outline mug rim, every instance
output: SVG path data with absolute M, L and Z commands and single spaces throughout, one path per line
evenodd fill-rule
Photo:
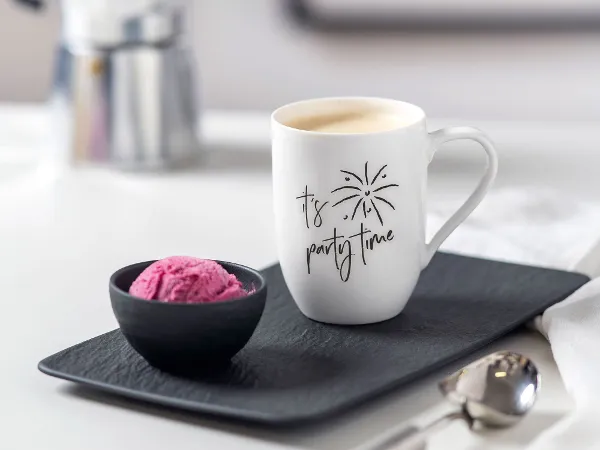
M 424 110 L 420 107 L 409 102 L 393 99 L 381 97 L 363 96 L 337 96 L 333 97 L 319 97 L 301 100 L 283 105 L 274 110 L 271 115 L 271 123 L 290 131 L 308 135 L 336 137 L 357 136 L 368 136 L 392 133 L 412 127 L 425 121 L 426 117 Z M 284 113 L 297 108 L 311 104 L 334 102 L 344 102 L 346 101 L 351 102 L 362 101 L 366 103 L 377 103 L 398 108 L 403 108 L 410 111 L 416 118 L 401 125 L 386 130 L 369 132 L 353 133 L 337 133 L 307 130 L 302 129 L 287 125 L 283 122 L 279 116 Z

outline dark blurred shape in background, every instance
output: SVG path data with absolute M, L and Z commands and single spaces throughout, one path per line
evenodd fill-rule
M 434 0 L 221 0 L 191 0 L 191 38 L 201 72 L 200 79 L 204 106 L 211 109 L 267 110 L 287 102 L 308 97 L 338 95 L 371 95 L 398 98 L 420 104 L 434 117 L 443 117 L 515 120 L 600 120 L 600 90 L 596 87 L 600 74 L 600 34 L 600 3 L 586 0 L 524 0 L 520 1 Z M 50 0 L 42 14 L 31 14 L 12 0 L 1 0 L 0 5 L 0 27 L 6 36 L 0 43 L 0 101 L 39 101 L 45 99 L 49 90 L 54 44 L 58 36 L 59 22 L 58 0 Z

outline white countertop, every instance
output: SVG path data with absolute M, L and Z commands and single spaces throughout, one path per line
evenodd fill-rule
M 271 211 L 270 162 L 268 152 L 268 116 L 264 114 L 207 113 L 203 124 L 208 158 L 206 166 L 194 171 L 166 174 L 128 174 L 97 169 L 57 172 L 35 167 L 36 159 L 45 148 L 49 131 L 41 106 L 0 106 L 0 246 L 3 256 L 0 262 L 0 276 L 5 306 L 0 333 L 4 362 L 0 373 L 3 419 L 0 447 L 14 449 L 75 450 L 184 449 L 258 449 L 292 447 L 318 450 L 351 448 L 405 421 L 424 421 L 447 409 L 434 383 L 461 363 L 456 364 L 413 385 L 318 426 L 290 431 L 259 429 L 153 407 L 98 394 L 40 374 L 35 367 L 40 359 L 61 349 L 117 327 L 107 296 L 107 278 L 114 270 L 129 263 L 176 254 L 188 254 L 236 261 L 259 268 L 276 260 Z M 600 157 L 595 152 L 597 133 L 592 123 L 537 124 L 474 123 L 489 132 L 499 145 L 501 174 L 495 187 L 547 185 L 590 202 L 600 201 L 600 179 L 596 178 Z M 562 385 L 547 342 L 537 332 L 522 330 L 484 350 L 504 348 L 525 353 L 536 361 L 544 377 L 543 392 L 532 414 L 514 429 L 474 434 L 457 423 L 430 440 L 429 449 L 520 449 L 569 411 L 572 404 Z M 465 195 L 474 183 L 479 161 L 469 159 L 467 149 L 444 152 L 432 168 L 430 185 L 432 202 Z M 595 275 L 600 267 L 596 254 L 582 258 L 578 268 Z

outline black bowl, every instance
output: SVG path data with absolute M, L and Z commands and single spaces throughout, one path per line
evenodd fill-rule
M 148 261 L 121 268 L 110 277 L 109 289 L 112 307 L 123 334 L 131 346 L 152 365 L 163 370 L 173 372 L 197 372 L 228 361 L 245 346 L 255 330 L 264 310 L 267 292 L 266 281 L 260 273 L 250 268 L 233 263 L 217 261 L 230 273 L 235 275 L 246 290 L 255 290 L 249 296 L 238 299 L 211 303 L 189 304 L 167 303 L 137 298 L 128 293 L 130 286 L 142 271 L 155 261 Z

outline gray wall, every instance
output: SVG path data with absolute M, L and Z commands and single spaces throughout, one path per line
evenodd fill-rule
M 57 33 L 59 15 L 54 1 L 44 15 L 36 15 L 21 7 L 13 6 L 13 0 L 0 0 L 0 101 L 27 101 L 44 99 L 50 80 L 53 44 Z
M 468 118 L 596 120 L 600 119 L 600 34 L 530 34 L 450 35 L 326 36 L 310 34 L 295 28 L 282 18 L 279 0 L 195 0 L 192 39 L 199 62 L 204 105 L 215 108 L 270 109 L 282 103 L 312 96 L 356 94 L 390 96 L 420 103 L 431 115 Z M 43 17 L 35 17 L 0 0 L 0 28 L 8 38 L 0 42 L 0 59 L 4 68 L 0 74 L 0 100 L 38 100 L 44 97 L 48 84 L 51 60 L 51 39 L 56 33 L 58 14 L 53 8 Z

